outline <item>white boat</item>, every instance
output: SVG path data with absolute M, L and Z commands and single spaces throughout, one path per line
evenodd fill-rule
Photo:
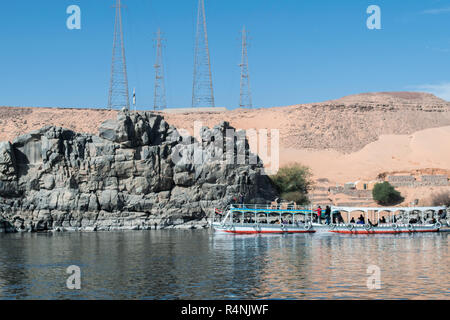
M 218 232 L 237 234 L 275 234 L 312 233 L 316 232 L 313 228 L 312 221 L 308 220 L 311 215 L 311 211 L 305 208 L 298 207 L 286 209 L 275 208 L 270 205 L 232 205 L 227 208 L 225 213 L 215 208 L 216 215 L 211 224 L 214 229 Z
M 284 234 L 324 232 L 346 234 L 387 234 L 410 233 L 419 233 L 445 231 L 450 223 L 446 220 L 439 221 L 441 212 L 446 213 L 446 207 L 331 207 L 331 215 L 326 222 L 322 219 L 318 219 L 313 209 L 295 206 L 282 208 L 281 206 L 263 205 L 242 205 L 230 205 L 225 212 L 215 209 L 215 216 L 212 220 L 211 225 L 218 232 L 237 234 Z M 353 212 L 362 212 L 358 223 L 351 221 L 350 217 Z M 342 216 L 342 212 L 347 213 L 346 222 Z M 378 223 L 374 224 L 370 221 L 370 217 Z M 389 220 L 384 220 L 387 215 Z
M 446 218 L 446 207 L 332 207 L 332 221 L 335 215 L 341 215 L 343 212 L 347 214 L 346 224 L 341 218 L 341 223 L 331 223 L 328 228 L 329 232 L 345 234 L 387 234 L 410 233 L 418 233 L 437 232 L 446 227 L 448 221 L 444 220 L 441 223 L 439 214 L 444 214 L 443 217 Z M 360 220 L 356 223 L 350 220 L 351 212 L 361 212 Z M 376 223 L 371 222 L 370 217 Z M 388 218 L 386 221 L 386 215 Z

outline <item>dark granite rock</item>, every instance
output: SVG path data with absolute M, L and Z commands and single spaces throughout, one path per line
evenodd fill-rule
M 48 126 L 15 139 L 13 143 L 6 142 L 0 143 L 0 232 L 22 231 L 35 231 L 148 229 L 156 223 L 161 228 L 206 226 L 207 219 L 213 212 L 213 207 L 223 207 L 243 193 L 246 203 L 259 203 L 273 200 L 277 196 L 267 176 L 263 175 L 263 164 L 259 161 L 255 164 L 248 164 L 251 157 L 258 158 L 251 154 L 243 131 L 244 139 L 226 137 L 227 131 L 233 130 L 226 121 L 212 129 L 201 128 L 201 142 L 187 136 L 182 138 L 174 127 L 169 125 L 162 116 L 149 113 L 131 114 L 122 111 L 116 121 L 107 120 L 99 127 L 99 136 L 76 133 L 66 129 Z M 246 164 L 238 164 L 239 159 L 247 160 Z M 227 160 L 227 146 L 232 158 Z M 235 144 L 227 145 L 231 141 Z

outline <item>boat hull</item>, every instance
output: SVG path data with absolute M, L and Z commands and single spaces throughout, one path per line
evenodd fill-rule
M 222 233 L 235 234 L 294 234 L 311 233 L 315 233 L 316 231 L 312 229 L 307 229 L 302 226 L 297 227 L 295 226 L 265 226 L 251 225 L 247 226 L 237 225 L 226 226 L 220 225 L 213 225 L 215 231 Z
M 418 226 L 413 226 L 402 225 L 395 228 L 391 226 L 381 227 L 374 227 L 367 229 L 363 226 L 353 226 L 353 228 L 347 226 L 331 227 L 329 232 L 341 234 L 366 234 L 364 235 L 373 234 L 393 234 L 416 233 L 424 233 L 439 232 L 439 228 L 433 225 L 423 226 L 424 225 Z
M 302 225 L 298 226 L 284 225 L 286 226 L 274 225 L 249 225 L 235 224 L 231 225 L 213 224 L 213 227 L 216 232 L 232 234 L 286 234 L 319 233 L 352 234 L 358 235 L 381 234 L 430 233 L 441 231 L 435 225 L 415 226 L 400 225 L 395 228 L 391 226 L 377 227 L 373 227 L 368 230 L 363 226 L 356 226 L 350 227 L 347 225 L 333 226 L 314 224 L 310 227 Z

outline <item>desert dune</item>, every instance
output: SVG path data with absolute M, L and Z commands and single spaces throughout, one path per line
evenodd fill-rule
M 415 169 L 435 168 L 450 169 L 450 126 L 419 131 L 410 135 L 382 135 L 378 140 L 367 145 L 359 151 L 347 154 L 332 150 L 311 150 L 286 148 L 281 150 L 281 165 L 293 162 L 299 162 L 310 167 L 316 177 L 322 177 L 338 183 L 361 180 L 370 180 L 375 179 L 377 175 L 385 171 L 411 171 Z
M 433 168 L 450 170 L 450 104 L 430 94 L 414 92 L 383 92 L 354 95 L 327 102 L 261 109 L 239 109 L 223 112 L 162 114 L 168 122 L 178 128 L 183 128 L 192 133 L 196 121 L 205 126 L 211 127 L 223 121 L 227 121 L 237 129 L 277 129 L 280 133 L 280 165 L 296 162 L 310 166 L 316 178 L 326 178 L 333 182 L 340 183 L 362 179 L 375 179 L 378 174 L 386 172 Z M 118 112 L 102 109 L 67 109 L 0 107 L 0 141 L 11 140 L 20 135 L 47 125 L 61 126 L 78 132 L 97 133 L 99 125 L 105 120 L 115 118 Z

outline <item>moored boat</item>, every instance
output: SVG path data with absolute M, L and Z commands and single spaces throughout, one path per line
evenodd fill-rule
M 285 207 L 278 205 L 242 205 L 230 205 L 224 212 L 215 208 L 215 216 L 211 224 L 215 231 L 234 234 L 284 234 L 326 232 L 342 234 L 388 234 L 411 233 L 421 233 L 447 231 L 450 222 L 446 219 L 446 207 L 331 207 L 331 216 L 324 216 L 318 217 L 312 207 L 308 208 L 294 205 Z M 357 223 L 351 215 L 356 212 L 361 213 Z M 346 213 L 346 219 L 342 218 L 342 213 Z
M 418 233 L 437 232 L 446 227 L 447 223 L 446 219 L 446 207 L 332 207 L 332 221 L 335 222 L 335 215 L 340 216 L 339 223 L 331 223 L 329 226 L 329 232 L 345 234 L 387 234 L 410 233 Z M 350 219 L 352 213 L 358 212 L 361 213 L 357 223 Z M 347 213 L 347 222 L 343 221 L 342 216 L 342 212 Z
M 295 206 L 290 208 L 286 208 L 274 207 L 270 205 L 232 205 L 227 208 L 225 212 L 215 209 L 215 217 L 212 226 L 216 231 L 221 232 L 237 234 L 277 234 L 314 233 L 312 222 L 309 217 L 312 217 L 310 209 Z

